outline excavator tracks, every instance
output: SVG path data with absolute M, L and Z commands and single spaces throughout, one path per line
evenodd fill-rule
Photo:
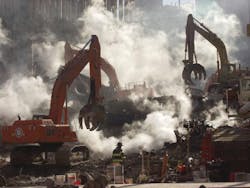
M 10 161 L 11 165 L 16 166 L 23 166 L 37 164 L 41 165 L 46 164 L 54 164 L 57 166 L 73 166 L 81 163 L 89 159 L 89 151 L 87 147 L 78 143 L 74 144 L 75 143 L 65 143 L 61 145 L 45 145 L 47 146 L 37 144 L 31 145 L 24 145 L 16 146 L 12 151 L 10 155 Z
M 41 149 L 39 145 L 22 145 L 14 148 L 11 152 L 10 157 L 10 161 L 11 165 L 15 166 L 24 165 L 29 165 L 33 164 L 36 160 L 39 160 L 41 152 Z
M 56 165 L 61 166 L 73 166 L 78 164 L 89 159 L 89 151 L 87 147 L 83 145 L 77 144 L 79 145 L 65 144 L 59 148 L 56 152 L 55 155 L 55 159 Z

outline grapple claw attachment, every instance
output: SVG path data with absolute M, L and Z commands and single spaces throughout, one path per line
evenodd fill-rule
M 191 77 L 193 71 L 196 81 L 197 79 L 201 80 L 203 76 L 205 81 L 206 77 L 206 73 L 205 68 L 201 65 L 197 63 L 193 64 L 194 63 L 186 63 L 182 73 L 182 76 L 186 84 L 191 85 L 193 85 L 194 84 Z
M 92 131 L 99 128 L 99 127 L 103 125 L 105 118 L 105 111 L 104 106 L 97 104 L 98 105 L 90 104 L 86 104 L 80 111 L 79 116 L 79 120 L 80 128 L 84 128 L 82 126 L 82 118 L 84 118 L 85 127 L 91 131 Z

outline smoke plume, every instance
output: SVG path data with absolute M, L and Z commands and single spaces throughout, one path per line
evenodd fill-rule
M 123 134 L 120 138 L 112 137 L 105 138 L 102 131 L 95 131 L 91 132 L 86 129 L 80 130 L 76 129 L 80 141 L 84 143 L 94 152 L 103 156 L 110 156 L 112 150 L 118 141 L 124 142 L 124 149 L 127 151 L 137 151 L 141 148 L 147 150 L 156 149 L 162 147 L 164 142 L 176 142 L 174 130 L 180 128 L 180 122 L 184 119 L 188 119 L 191 111 L 191 106 L 190 101 L 185 92 L 185 87 L 181 78 L 183 66 L 182 62 L 184 55 L 185 33 L 185 27 L 187 16 L 190 13 L 175 7 L 159 8 L 146 12 L 131 5 L 126 11 L 126 17 L 125 22 L 120 21 L 110 12 L 104 8 L 101 0 L 95 0 L 92 6 L 85 10 L 83 15 L 77 22 L 77 24 L 81 39 L 77 46 L 83 46 L 82 41 L 87 41 L 92 33 L 97 35 L 100 41 L 102 57 L 108 60 L 114 67 L 117 73 L 121 85 L 131 82 L 145 81 L 153 86 L 158 96 L 175 96 L 180 105 L 180 110 L 176 116 L 176 108 L 170 105 L 164 106 L 160 106 L 146 101 L 144 104 L 155 108 L 155 112 L 148 114 L 145 120 L 135 122 L 125 125 Z M 20 75 L 14 76 L 1 86 L 0 109 L 2 123 L 3 122 L 13 121 L 19 113 L 23 118 L 28 119 L 37 110 L 42 111 L 48 107 L 50 96 L 48 87 L 40 77 L 30 77 L 21 73 Z M 229 58 L 238 59 L 234 56 L 239 49 L 237 47 L 242 35 L 238 30 L 239 22 L 237 18 L 233 15 L 229 15 L 224 13 L 221 8 L 214 4 L 204 18 L 197 18 L 203 22 L 225 42 L 228 50 Z M 57 41 L 53 38 L 48 40 L 44 43 L 37 42 L 33 44 L 32 49 L 34 57 L 40 62 L 39 66 L 41 66 L 49 77 L 55 77 L 58 67 L 63 64 L 63 42 Z M 196 50 L 199 61 L 207 69 L 212 69 L 210 73 L 216 69 L 216 49 L 201 37 L 197 36 L 196 43 Z M 214 121 L 215 126 L 223 124 L 226 117 L 221 106 L 210 110 L 216 114 L 214 118 L 207 115 L 209 120 Z M 2 40 L 2 38 L 6 39 L 6 32 L 0 26 L 0 45 L 8 43 L 8 40 Z M 71 124 L 77 127 L 78 123 L 76 117 Z M 8 111 L 6 111 L 6 104 L 8 104 Z M 224 119 L 219 121 L 216 117 Z M 155 84 L 158 80 L 160 84 Z
M 217 128 L 221 126 L 227 126 L 225 125 L 232 126 L 233 126 L 237 124 L 237 121 L 235 120 L 230 120 L 228 117 L 229 113 L 231 115 L 235 115 L 236 113 L 235 111 L 229 108 L 227 113 L 226 108 L 227 108 L 226 105 L 225 106 L 221 100 L 217 105 L 213 107 L 206 112 L 206 120 L 209 124 L 215 128 Z
M 54 78 L 57 76 L 57 72 L 59 68 L 59 67 L 64 65 L 64 46 L 65 42 L 61 41 L 52 43 L 53 42 L 47 41 L 46 42 L 38 43 L 34 43 L 32 46 L 32 48 L 34 60 L 35 61 L 39 62 L 39 69 L 41 69 L 45 71 L 44 73 L 50 78 Z
M 10 68 L 10 64 L 3 63 L 6 69 L 3 71 L 8 71 L 13 76 L 9 77 L 5 72 L 1 72 L 1 76 L 4 75 L 4 82 L 0 86 L 0 121 L 1 125 L 10 125 L 14 120 L 18 120 L 17 119 L 18 114 L 22 119 L 31 119 L 34 113 L 42 114 L 43 112 L 46 114 L 48 113 L 48 109 L 50 97 L 48 87 L 43 81 L 41 77 L 32 77 L 31 74 L 26 74 L 17 68 L 19 61 L 14 63 L 18 64 Z M 5 28 L 4 29 L 0 23 L 0 59 L 5 58 L 1 56 L 1 52 L 8 46 L 13 46 L 14 44 L 7 36 L 8 32 Z
M 217 3 L 212 3 L 211 7 L 207 13 L 202 17 L 196 17 L 201 22 L 219 37 L 224 43 L 226 47 L 229 61 L 231 63 L 237 63 L 246 64 L 246 62 L 240 62 L 242 55 L 237 54 L 238 52 L 243 51 L 244 48 L 247 48 L 247 44 L 244 38 L 245 38 L 242 31 L 239 19 L 233 14 L 226 14 L 223 9 L 219 7 Z M 217 63 L 216 65 L 217 57 L 217 51 L 215 47 L 209 42 L 197 33 L 195 42 L 196 44 L 196 50 L 199 63 L 203 65 L 207 69 L 209 74 L 216 71 Z
M 7 81 L 1 86 L 0 95 L 0 106 L 1 120 L 1 124 L 5 123 L 11 124 L 12 121 L 17 120 L 17 116 L 20 115 L 22 119 L 31 119 L 33 114 L 37 110 L 38 115 L 42 113 L 43 109 L 48 109 L 48 102 L 51 96 L 48 94 L 47 87 L 44 83 L 40 77 L 35 78 L 33 77 L 27 77 L 21 74 L 11 78 L 11 79 Z
M 106 58 L 115 68 L 121 85 L 130 82 L 145 81 L 152 84 L 152 86 L 156 86 L 156 82 L 161 80 L 160 84 L 157 84 L 158 90 L 156 91 L 158 96 L 166 95 L 167 96 L 174 95 L 181 105 L 179 115 L 175 117 L 176 109 L 172 106 L 162 106 L 156 105 L 147 101 L 144 104 L 155 108 L 156 112 L 149 113 L 144 121 L 137 121 L 124 126 L 123 136 L 118 138 L 114 137 L 105 138 L 102 131 L 98 131 L 91 132 L 85 129 L 78 131 L 78 138 L 96 153 L 102 154 L 102 156 L 110 156 L 112 150 L 118 141 L 124 142 L 124 149 L 128 152 L 137 151 L 140 149 L 150 150 L 159 148 L 163 146 L 164 142 L 168 142 L 173 143 L 177 141 L 173 130 L 178 129 L 181 120 L 189 117 L 191 107 L 189 99 L 185 94 L 185 89 L 182 81 L 180 77 L 182 70 L 181 57 L 182 43 L 176 43 L 172 45 L 173 30 L 179 30 L 175 28 L 169 32 L 152 27 L 145 27 L 145 25 L 138 23 L 138 19 L 142 19 L 146 14 L 142 11 L 142 17 L 138 18 L 134 21 L 124 22 L 120 21 L 111 13 L 105 10 L 104 6 L 95 5 L 86 10 L 79 22 L 82 26 L 81 31 L 82 38 L 86 40 L 92 34 L 96 34 L 99 38 L 102 51 L 102 57 Z M 183 39 L 183 35 L 175 35 L 178 41 Z M 76 122 L 71 123 L 76 125 Z M 80 47 L 82 44 L 78 44 Z
M 176 140 L 173 130 L 180 128 L 180 122 L 184 119 L 188 119 L 191 109 L 189 100 L 184 91 L 185 87 L 180 79 L 183 66 L 181 62 L 184 56 L 185 23 L 188 13 L 175 8 L 170 10 L 175 12 L 176 18 L 167 14 L 164 9 L 158 9 L 157 12 L 150 11 L 144 12 L 135 8 L 131 8 L 127 22 L 121 22 L 115 18 L 113 14 L 105 10 L 101 5 L 93 6 L 86 10 L 79 22 L 85 26 L 81 28 L 81 33 L 83 38 L 87 38 L 91 34 L 98 34 L 102 48 L 102 56 L 107 59 L 115 68 L 118 74 L 120 83 L 133 82 L 140 80 L 145 80 L 149 83 L 154 83 L 159 80 L 165 80 L 161 85 L 159 95 L 174 95 L 181 104 L 181 111 L 178 117 L 173 116 L 176 109 L 165 106 L 161 109 L 158 108 L 155 112 L 148 114 L 144 121 L 136 122 L 125 126 L 123 136 L 119 138 L 105 138 L 101 132 L 90 133 L 86 130 L 78 132 L 80 140 L 86 143 L 93 151 L 102 153 L 106 156 L 111 153 L 112 148 L 108 147 L 106 149 L 105 145 L 111 145 L 115 146 L 118 141 L 124 142 L 124 149 L 127 151 L 134 151 L 140 148 L 148 150 L 160 148 L 164 142 L 175 142 Z M 212 9 L 207 13 L 205 17 L 200 19 L 225 42 L 228 50 L 229 58 L 234 58 L 234 52 L 239 50 L 236 46 L 242 35 L 238 29 L 240 23 L 236 16 L 225 14 L 221 8 L 215 3 Z M 199 62 L 208 69 L 210 74 L 216 70 L 216 49 L 199 35 L 196 40 L 196 48 Z M 211 109 L 207 116 L 209 121 L 216 127 L 230 123 L 224 110 L 221 104 L 215 108 Z M 89 140 L 98 140 L 95 145 L 88 144 Z M 222 24 L 224 29 L 220 30 Z M 156 16 L 157 21 L 153 20 Z M 135 14 L 137 17 L 133 20 Z M 211 114 L 215 115 L 213 118 Z

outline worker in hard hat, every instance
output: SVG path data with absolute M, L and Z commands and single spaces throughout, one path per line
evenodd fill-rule
M 122 143 L 120 142 L 118 142 L 116 147 L 113 151 L 112 155 L 112 159 L 114 170 L 114 183 L 124 183 L 124 162 L 125 156 L 122 149 Z
M 113 164 L 123 164 L 125 157 L 125 156 L 122 149 L 122 143 L 120 142 L 118 142 L 116 148 L 113 150 L 112 159 Z

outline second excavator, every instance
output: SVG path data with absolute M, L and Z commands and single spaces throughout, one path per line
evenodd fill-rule
M 206 78 L 206 73 L 205 68 L 201 65 L 197 63 L 197 59 L 195 51 L 195 45 L 194 40 L 195 36 L 195 32 L 197 32 L 214 46 L 217 50 L 218 57 L 217 64 L 217 71 L 209 77 L 205 85 L 205 91 L 208 95 L 212 93 L 212 100 L 224 100 L 227 106 L 237 110 L 245 116 L 249 118 L 249 103 L 250 99 L 249 94 L 250 72 L 248 68 L 242 69 L 240 65 L 238 69 L 236 69 L 236 64 L 229 63 L 226 47 L 223 41 L 214 33 L 203 24 L 196 19 L 190 14 L 187 19 L 186 29 L 185 59 L 183 61 L 185 65 L 182 76 L 186 84 L 190 85 L 194 84 L 191 77 L 193 71 L 196 79 L 202 79 L 202 77 Z M 186 57 L 188 51 L 188 60 Z
M 230 64 L 229 62 L 227 53 L 225 45 L 223 41 L 214 33 L 203 24 L 196 19 L 190 14 L 187 19 L 186 30 L 186 35 L 185 54 L 185 58 L 183 61 L 185 65 L 182 75 L 184 80 L 185 80 L 186 84 L 192 85 L 193 83 L 192 79 L 191 78 L 191 73 L 194 72 L 196 80 L 197 79 L 202 79 L 203 76 L 205 80 L 206 78 L 206 73 L 205 69 L 202 65 L 197 63 L 197 57 L 195 51 L 195 45 L 194 41 L 195 37 L 195 31 L 199 33 L 202 36 L 208 41 L 217 49 L 220 61 L 218 59 L 217 64 L 217 73 L 214 82 L 226 84 L 228 81 L 228 79 L 232 79 L 235 77 L 235 73 L 234 75 L 236 69 L 235 64 Z M 188 59 L 186 59 L 186 54 L 188 51 Z M 194 61 L 195 58 L 195 63 Z
M 88 159 L 89 153 L 88 148 L 80 143 L 78 141 L 76 133 L 72 130 L 68 123 L 67 108 L 67 91 L 73 81 L 87 65 L 89 62 L 90 68 L 90 93 L 88 102 L 81 110 L 79 114 L 79 120 L 82 124 L 82 118 L 84 118 L 86 127 L 91 130 L 98 128 L 104 121 L 105 111 L 102 105 L 102 96 L 100 96 L 101 80 L 100 65 L 100 61 L 102 61 L 99 41 L 97 36 L 93 35 L 84 47 L 60 70 L 54 85 L 51 98 L 49 115 L 34 115 L 32 120 L 17 120 L 11 125 L 1 126 L 0 129 L 1 139 L 2 145 L 9 145 L 13 148 L 10 155 L 10 161 L 12 165 L 23 165 L 32 164 L 37 161 L 50 162 L 59 165 L 70 165 L 78 161 L 82 161 Z M 90 44 L 88 50 L 84 49 Z

